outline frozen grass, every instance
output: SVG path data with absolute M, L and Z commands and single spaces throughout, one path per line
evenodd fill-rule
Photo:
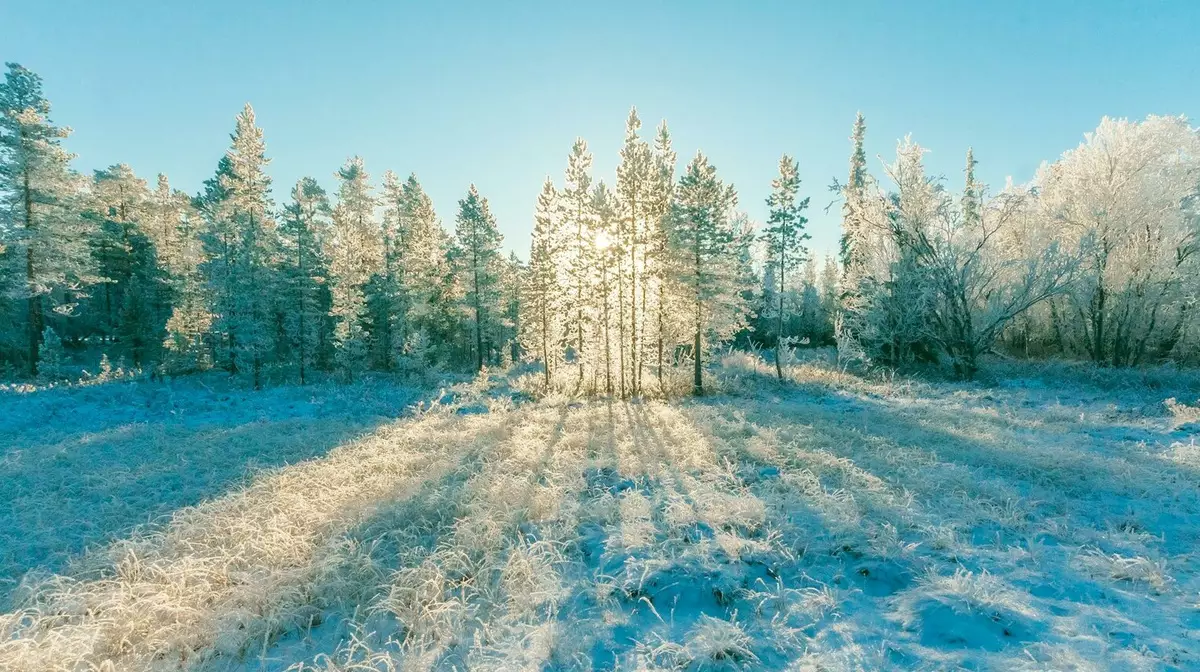
M 1074 669 L 1192 669 L 1200 665 L 1200 477 L 1191 425 L 1178 423 L 1165 399 L 1195 399 L 1194 380 L 1185 372 L 1145 375 L 1111 386 L 1106 373 L 1064 372 L 1061 383 L 1043 367 L 999 364 L 987 385 L 860 377 L 840 371 L 821 355 L 789 364 L 787 385 L 773 382 L 773 366 L 735 353 L 713 375 L 714 395 L 699 400 L 585 401 L 556 393 L 534 402 L 531 374 L 485 377 L 455 386 L 410 417 L 387 421 L 306 462 L 260 473 L 244 485 L 174 514 L 169 524 L 106 546 L 20 594 L 20 609 L 0 618 L 0 669 L 400 670 L 633 669 L 653 670 Z M 46 522 L 20 517 L 31 535 Z
M 347 386 L 276 387 L 258 393 L 242 389 L 222 374 L 158 383 L 115 380 L 68 387 L 37 388 L 29 386 L 0 388 L 0 545 L 0 608 L 6 605 L 21 576 L 30 569 L 57 571 L 86 549 L 128 535 L 133 527 L 165 519 L 182 507 L 196 504 L 241 484 L 254 470 L 281 466 L 314 457 L 406 412 L 423 392 L 379 378 Z

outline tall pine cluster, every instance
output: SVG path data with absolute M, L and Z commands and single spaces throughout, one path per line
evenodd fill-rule
M 127 165 L 117 164 L 86 177 L 70 170 L 71 155 L 61 146 L 70 131 L 53 124 L 39 77 L 19 65 L 10 64 L 0 91 L 0 303 L 0 376 L 50 379 L 80 374 L 68 362 L 104 360 L 152 375 L 175 375 L 218 368 L 243 377 L 257 388 L 270 379 L 307 382 L 315 376 L 352 377 L 366 370 L 419 372 L 429 368 L 470 369 L 510 362 L 523 356 L 517 342 L 524 266 L 500 253 L 502 240 L 485 198 L 473 187 L 459 204 L 454 236 L 445 230 L 415 174 L 402 180 L 389 170 L 377 192 L 361 158 L 353 157 L 335 173 L 336 189 L 331 196 L 312 176 L 298 180 L 281 206 L 274 202 L 265 137 L 249 104 L 236 118 L 229 147 L 194 198 L 173 189 L 163 174 L 151 186 Z

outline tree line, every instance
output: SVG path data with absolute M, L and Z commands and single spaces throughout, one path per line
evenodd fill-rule
M 1200 140 L 1182 117 L 1150 117 L 1140 122 L 1106 119 L 1080 146 L 1041 168 L 1032 182 L 991 193 L 975 179 L 976 159 L 968 150 L 960 192 L 925 172 L 922 147 L 905 138 L 877 178 L 867 166 L 864 116 L 853 123 L 849 176 L 831 187 L 841 204 L 843 234 L 838 256 L 817 260 L 806 247 L 808 196 L 802 197 L 797 161 L 784 154 L 767 200 L 769 218 L 757 228 L 738 207 L 738 194 L 701 152 L 680 168 L 665 121 L 645 140 L 636 110 L 630 112 L 614 180 L 595 179 L 586 140 L 573 143 L 561 181 L 547 177 L 537 198 L 529 262 L 502 253 L 503 240 L 485 197 L 472 185 L 458 202 L 452 232 L 445 229 L 415 174 L 403 179 L 388 170 L 375 186 L 361 158 L 350 158 L 337 172 L 332 196 L 312 176 L 299 179 L 281 205 L 274 201 L 264 137 L 249 104 L 237 117 L 228 149 L 197 195 L 184 194 L 159 175 L 153 187 L 122 163 L 85 177 L 73 171 L 63 142 L 70 131 L 54 124 L 37 75 L 9 63 L 0 104 L 0 376 L 52 378 L 62 375 L 65 352 L 98 352 L 153 375 L 224 369 L 259 386 L 269 377 L 355 376 L 366 371 L 474 370 L 526 360 L 539 362 L 546 387 L 625 397 L 660 391 L 665 378 L 687 371 L 693 391 L 704 392 L 706 362 L 715 347 L 742 346 L 771 349 L 779 377 L 791 350 L 806 345 L 834 345 L 847 365 L 901 367 L 941 363 L 965 379 L 976 373 L 981 355 L 998 350 L 1021 356 L 1085 358 L 1108 365 L 1195 361 L 1200 330 L 1195 303 L 1200 293 Z

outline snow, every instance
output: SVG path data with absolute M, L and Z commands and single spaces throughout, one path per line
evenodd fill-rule
M 34 484 L 4 509 L 8 566 L 65 573 L 32 587 L 17 611 L 0 619 L 0 669 L 114 660 L 117 669 L 658 669 L 1192 669 L 1200 665 L 1200 470 L 1191 415 L 1200 394 L 1200 375 L 1175 371 L 1110 372 L 1070 366 L 990 363 L 985 383 L 861 379 L 822 361 L 793 362 L 784 387 L 771 380 L 773 368 L 744 355 L 730 355 L 713 380 L 718 393 L 699 399 L 616 401 L 528 397 L 537 372 L 483 377 L 436 394 L 405 415 L 416 393 L 372 381 L 347 388 L 276 388 L 261 393 L 207 390 L 199 383 L 132 383 L 4 396 L 4 473 Z M 126 534 L 131 514 L 107 515 L 102 503 L 132 497 L 138 487 L 116 475 L 140 470 L 153 475 L 139 519 L 176 512 L 169 522 L 69 564 L 55 558 Z M 52 498 L 78 489 L 90 494 L 60 515 Z M 179 488 L 162 474 L 196 474 L 202 466 L 210 475 Z M 77 517 L 79 529 L 60 542 L 52 527 Z

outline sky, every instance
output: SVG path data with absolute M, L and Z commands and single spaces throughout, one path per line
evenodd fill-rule
M 351 156 L 360 154 L 377 185 L 384 170 L 418 174 L 446 227 L 452 229 L 457 202 L 473 182 L 489 200 L 508 248 L 526 257 L 536 196 L 546 175 L 560 183 L 572 142 L 583 136 L 595 155 L 594 177 L 612 183 L 628 110 L 636 105 L 648 140 L 659 120 L 667 119 L 682 166 L 700 149 L 739 191 L 741 208 L 759 223 L 781 153 L 795 156 L 810 205 L 811 247 L 819 255 L 836 249 L 839 219 L 827 186 L 847 173 L 850 129 L 857 110 L 866 114 L 868 164 L 875 174 L 907 133 L 929 150 L 927 167 L 960 189 L 965 151 L 973 146 L 981 179 L 999 189 L 1009 175 L 1018 183 L 1031 179 L 1040 163 L 1078 145 L 1103 116 L 1142 118 L 1151 113 L 1200 117 L 1200 1 L 983 2 L 477 2 L 125 2 L 0 0 L 0 60 L 19 62 L 42 76 L 54 121 L 75 129 L 67 144 L 82 172 L 124 162 L 150 181 L 161 171 L 179 188 L 194 194 L 226 149 L 236 114 L 250 101 L 264 130 L 276 202 L 282 204 L 296 179 L 311 174 L 334 192 L 336 170 Z

